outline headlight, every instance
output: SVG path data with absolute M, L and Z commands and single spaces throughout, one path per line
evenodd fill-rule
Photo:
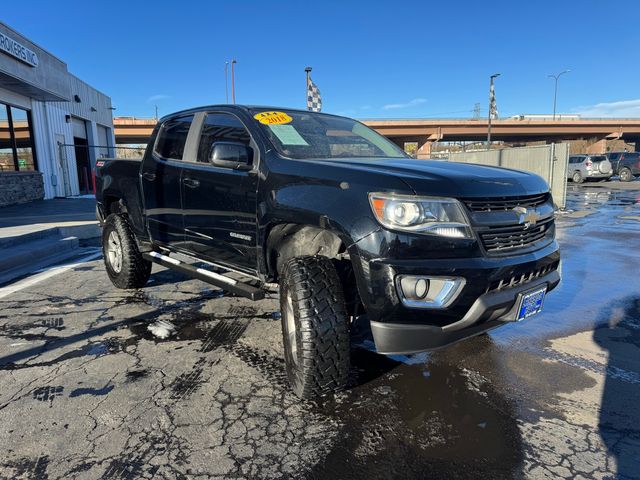
M 455 199 L 435 197 L 423 197 L 382 193 L 370 193 L 369 198 L 372 209 L 378 221 L 384 226 L 390 229 L 425 234 L 430 234 L 455 238 L 472 238 L 471 230 L 467 219 L 459 202 Z

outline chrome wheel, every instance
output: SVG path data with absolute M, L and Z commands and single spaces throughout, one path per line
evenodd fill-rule
M 297 365 L 298 363 L 297 350 L 296 327 L 293 308 L 293 303 L 291 293 L 287 291 L 285 302 L 285 310 L 283 313 L 285 318 L 287 333 L 286 337 L 288 341 L 293 362 Z
M 625 169 L 623 169 L 620 173 L 620 177 L 621 181 L 627 182 L 631 180 L 631 173 L 629 170 Z
M 118 273 L 122 270 L 123 257 L 123 253 L 122 244 L 119 235 L 115 231 L 111 231 L 109 235 L 107 243 L 107 256 L 109 263 L 114 271 L 114 272 Z

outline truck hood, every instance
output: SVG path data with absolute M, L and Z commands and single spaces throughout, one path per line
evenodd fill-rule
M 400 179 L 419 195 L 428 195 L 466 197 L 486 197 L 532 195 L 548 191 L 548 185 L 540 176 L 530 173 L 506 168 L 442 161 L 434 161 L 398 158 L 350 158 L 346 159 L 333 159 L 322 163 L 329 163 L 340 167 L 391 175 Z

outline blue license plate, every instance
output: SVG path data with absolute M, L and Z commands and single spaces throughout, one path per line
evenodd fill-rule
M 542 310 L 547 287 L 545 286 L 522 295 L 519 306 L 516 321 L 521 321 L 538 313 Z

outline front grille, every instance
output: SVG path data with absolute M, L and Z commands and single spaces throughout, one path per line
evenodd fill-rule
M 552 263 L 518 275 L 514 275 L 502 278 L 491 283 L 487 289 L 487 293 L 506 289 L 527 283 L 558 269 L 559 265 L 559 261 L 557 261 Z
M 524 196 L 501 197 L 465 199 L 463 200 L 466 205 L 471 211 L 478 212 L 507 211 L 519 206 L 527 208 L 534 208 L 544 204 L 549 200 L 549 192 L 541 194 Z
M 495 227 L 490 227 L 487 229 L 478 231 L 484 247 L 488 253 L 501 253 L 510 252 L 517 249 L 525 248 L 545 238 L 548 231 L 554 226 L 553 217 L 549 217 L 528 228 L 523 224 Z

